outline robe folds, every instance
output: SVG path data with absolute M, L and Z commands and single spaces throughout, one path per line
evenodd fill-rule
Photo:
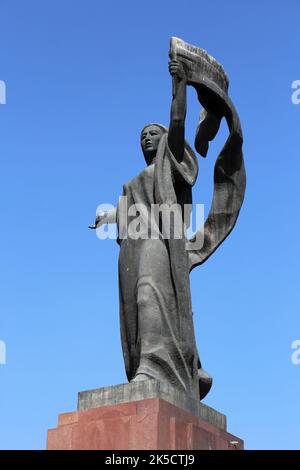
M 195 399 L 199 399 L 198 358 L 193 324 L 189 278 L 189 261 L 184 230 L 181 238 L 174 238 L 174 220 L 183 224 L 183 205 L 192 203 L 192 187 L 196 180 L 198 172 L 198 165 L 196 155 L 186 142 L 183 161 L 179 164 L 168 147 L 166 131 L 160 141 L 155 162 L 146 168 L 135 178 L 124 185 L 123 196 L 126 196 L 127 208 L 127 228 L 135 217 L 129 215 L 129 208 L 135 204 L 142 205 L 147 216 L 143 227 L 145 238 L 132 239 L 128 229 L 127 238 L 121 238 L 120 221 L 123 215 L 119 204 L 118 211 L 119 241 L 120 245 L 119 268 L 120 313 L 121 335 L 127 377 L 129 381 L 142 375 L 168 383 L 184 391 Z M 151 210 L 153 205 L 165 204 L 178 210 L 178 216 L 170 220 L 170 238 L 164 238 L 161 225 L 157 222 L 158 232 L 156 238 L 150 237 L 151 227 Z

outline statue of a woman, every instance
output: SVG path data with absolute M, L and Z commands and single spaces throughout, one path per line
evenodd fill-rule
M 127 376 L 130 382 L 153 379 L 170 384 L 196 399 L 203 398 L 211 387 L 212 379 L 201 367 L 196 345 L 192 313 L 189 277 L 190 270 L 209 256 L 220 241 L 217 236 L 212 241 L 212 213 L 209 223 L 204 229 L 204 256 L 201 250 L 188 250 L 183 217 L 185 206 L 192 204 L 192 188 L 198 175 L 198 162 L 194 152 L 185 140 L 186 90 L 188 79 L 182 62 L 173 58 L 169 63 L 169 71 L 173 79 L 173 96 L 169 129 L 159 124 L 150 124 L 144 127 L 141 133 L 141 144 L 147 166 L 140 174 L 125 184 L 123 190 L 128 208 L 139 205 L 147 215 L 146 220 L 139 237 L 131 237 L 129 232 L 123 237 L 120 221 L 125 215 L 128 227 L 134 216 L 124 213 L 120 203 L 116 210 L 98 214 L 93 229 L 105 223 L 117 223 L 119 231 L 118 241 L 120 245 L 119 267 L 120 320 L 122 345 Z M 181 237 L 175 237 L 171 226 L 170 237 L 164 237 L 161 221 L 157 221 L 156 237 L 152 236 L 152 222 L 151 211 L 153 206 L 163 204 L 174 207 L 183 229 Z M 209 137 L 206 126 L 199 124 L 198 147 L 207 151 Z M 228 212 L 233 210 L 226 205 Z

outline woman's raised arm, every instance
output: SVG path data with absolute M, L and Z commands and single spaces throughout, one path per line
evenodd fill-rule
M 173 154 L 178 162 L 182 161 L 184 153 L 185 139 L 185 128 L 186 106 L 186 89 L 187 81 L 185 72 L 182 63 L 176 60 L 171 60 L 169 63 L 169 71 L 173 80 L 173 95 L 171 109 L 170 123 L 168 137 L 168 144 Z

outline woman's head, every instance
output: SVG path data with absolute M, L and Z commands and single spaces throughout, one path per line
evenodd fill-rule
M 147 124 L 143 129 L 141 133 L 141 144 L 145 159 L 148 165 L 152 163 L 156 156 L 157 151 L 160 140 L 163 134 L 167 132 L 167 129 L 163 126 L 159 124 Z

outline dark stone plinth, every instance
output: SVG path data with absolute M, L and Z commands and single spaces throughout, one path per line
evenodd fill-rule
M 98 389 L 79 393 L 78 410 L 74 412 L 59 415 L 58 428 L 48 430 L 47 443 L 47 450 L 54 450 L 59 449 L 66 450 L 162 450 L 220 450 L 243 449 L 243 441 L 226 431 L 226 417 L 220 413 L 204 405 L 182 396 L 178 391 L 154 381 L 142 382 Z M 191 411 L 194 407 L 195 412 Z

